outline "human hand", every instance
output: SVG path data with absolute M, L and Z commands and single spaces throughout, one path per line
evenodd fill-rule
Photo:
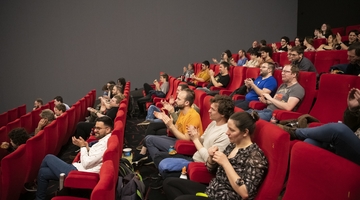
M 267 104 L 267 100 L 263 97 L 265 96 L 262 96 L 262 95 L 258 97 L 259 101 L 263 103 Z
M 342 38 L 340 34 L 338 32 L 336 35 L 336 39 L 338 43 L 340 43 Z
M 218 147 L 217 146 L 213 146 L 209 148 L 208 151 L 209 156 L 213 157 L 216 151 L 218 151 Z
M 164 122 L 168 129 L 169 128 L 170 128 L 171 125 L 173 125 L 173 119 L 170 115 L 170 117 L 164 114 L 162 117 L 163 122 Z
M 190 78 L 193 79 L 197 78 L 196 77 L 194 73 L 192 74 L 191 74 Z
M 163 112 L 154 111 L 153 113 L 156 118 L 158 119 L 162 119 L 164 114 L 165 115 L 167 115 Z
M 38 124 L 38 128 L 41 129 L 45 126 L 46 126 L 47 122 L 48 124 L 48 119 L 46 119 L 42 118 L 39 122 Z
M 185 128 L 187 128 L 187 132 L 189 135 L 191 140 L 193 141 L 197 139 L 199 139 L 199 137 L 200 137 L 198 133 L 198 129 L 192 125 L 189 125 Z
M 88 143 L 80 136 L 81 137 L 77 138 L 74 136 L 72 138 L 72 143 L 77 146 L 79 147 L 83 147 L 84 146 L 88 147 Z
M 184 74 L 187 70 L 187 67 L 185 65 L 183 68 L 183 69 Z
M 8 149 L 10 145 L 8 142 L 2 142 L 0 148 L 3 149 Z
M 269 95 L 271 94 L 265 93 L 263 93 L 262 96 L 267 100 L 269 100 L 273 98 Z
M 289 43 L 287 46 L 288 51 L 289 50 L 293 49 L 292 48 L 292 47 Z
M 214 71 L 213 70 L 209 70 L 209 74 L 210 76 L 214 76 Z
M 160 102 L 163 104 L 163 109 L 168 111 L 170 114 L 174 112 L 174 106 L 169 103 L 165 101 Z
M 175 103 L 175 99 L 173 95 L 171 95 L 169 99 L 169 104 L 173 105 Z
M 251 78 L 247 78 L 245 81 L 245 85 L 248 87 L 252 87 L 254 83 L 252 79 Z
M 213 58 L 212 57 L 212 61 L 215 63 L 218 63 L 217 59 Z
M 347 101 L 349 109 L 352 110 L 355 108 L 358 108 L 360 105 L 360 90 L 356 88 L 352 88 L 349 92 L 348 96 L 348 100 Z
M 229 162 L 227 156 L 223 153 L 224 152 L 216 151 L 213 156 L 212 159 L 212 160 L 216 162 L 220 165 L 222 166 L 227 162 Z

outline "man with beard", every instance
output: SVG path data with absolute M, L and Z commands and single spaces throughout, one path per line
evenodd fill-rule
M 300 46 L 296 46 L 289 50 L 289 51 L 288 55 L 291 62 L 298 67 L 300 71 L 304 71 L 315 72 L 317 73 L 315 66 L 313 64 L 308 58 L 304 57 L 304 49 Z
M 156 112 L 154 113 L 157 118 L 163 120 L 167 127 L 172 133 L 176 137 L 169 137 L 165 135 L 147 135 L 144 140 L 149 153 L 152 160 L 153 160 L 155 154 L 160 151 L 168 151 L 169 147 L 174 145 L 177 139 L 186 140 L 190 141 L 190 137 L 187 133 L 187 126 L 191 125 L 198 129 L 199 135 L 202 135 L 203 132 L 201 119 L 199 114 L 192 106 L 195 98 L 195 94 L 193 90 L 186 88 L 179 93 L 175 101 L 180 111 L 178 118 L 175 124 L 173 124 L 173 118 L 168 116 L 164 113 Z M 138 156 L 134 157 L 133 162 L 137 162 L 150 159 L 143 150 L 142 150 Z M 145 162 L 149 164 L 152 162 Z
M 349 46 L 347 54 L 348 54 L 348 59 L 350 63 L 348 65 L 345 71 L 345 74 L 352 75 L 360 76 L 360 43 L 355 43 Z
M 269 62 L 266 62 L 261 65 L 260 70 L 260 76 L 255 79 L 254 81 L 250 78 L 246 79 L 244 82 L 247 89 L 247 93 L 245 97 L 245 99 L 235 101 L 235 106 L 236 106 L 244 110 L 248 110 L 250 101 L 257 101 L 259 100 L 259 96 L 263 95 L 265 93 L 273 95 L 273 94 L 276 90 L 277 86 L 277 82 L 276 80 L 272 75 L 274 71 L 274 64 Z

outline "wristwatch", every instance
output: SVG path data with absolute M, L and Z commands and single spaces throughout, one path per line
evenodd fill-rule
M 234 182 L 239 186 L 242 186 L 244 183 L 243 179 L 240 177 Z

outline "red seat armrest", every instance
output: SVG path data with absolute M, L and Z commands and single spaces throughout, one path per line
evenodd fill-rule
M 236 94 L 234 95 L 233 95 L 232 99 L 235 100 L 244 100 L 245 99 L 245 95 Z
M 274 112 L 272 113 L 276 114 L 276 119 L 280 121 L 283 120 L 296 119 L 302 115 L 304 114 L 296 112 L 295 112 L 283 110 L 274 110 Z
M 64 186 L 67 187 L 71 188 L 88 189 L 93 189 L 98 182 L 99 180 L 99 175 L 98 173 L 94 173 L 77 171 L 71 171 L 66 178 L 64 182 Z
M 234 91 L 228 90 L 220 90 L 219 94 L 221 95 L 225 95 L 228 96 Z
M 167 99 L 158 97 L 154 97 L 153 99 L 153 103 L 156 104 L 157 102 L 161 102 L 161 100 L 165 100 L 169 101 Z
M 189 179 L 193 181 L 202 183 L 207 184 L 209 183 L 211 179 L 215 177 L 215 175 L 211 174 L 207 169 L 205 165 L 205 163 L 195 162 L 191 162 L 188 167 L 187 174 L 188 172 Z
M 266 108 L 267 106 L 267 104 L 265 104 L 259 101 L 252 101 L 249 103 L 249 107 L 256 110 L 262 110 Z
M 175 148 L 177 152 L 178 153 L 180 154 L 192 156 L 197 150 L 193 142 L 191 141 L 181 140 L 177 140 L 175 144 Z

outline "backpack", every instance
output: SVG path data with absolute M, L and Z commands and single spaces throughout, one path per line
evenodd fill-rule
M 131 118 L 135 116 L 136 110 L 136 104 L 133 96 L 131 94 L 129 98 L 128 108 L 127 115 Z
M 145 186 L 143 182 L 142 183 L 142 178 L 140 174 L 135 172 L 133 167 L 130 162 L 126 159 L 121 157 L 119 165 L 119 169 L 118 180 L 116 188 L 116 200 L 142 200 L 144 197 L 145 190 Z

